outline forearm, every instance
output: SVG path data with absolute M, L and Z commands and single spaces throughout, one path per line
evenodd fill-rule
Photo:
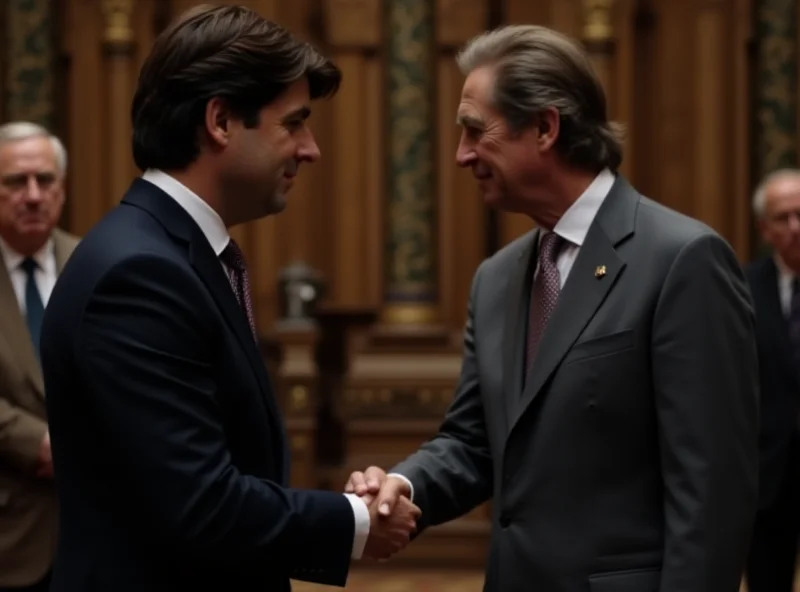
M 475 347 L 476 338 L 474 317 L 479 290 L 481 267 L 474 276 L 467 312 L 467 320 L 464 330 L 464 354 L 459 381 L 453 401 L 436 436 L 405 461 L 388 472 L 405 476 L 412 484 L 415 504 L 422 510 L 422 516 L 417 525 L 420 531 L 427 526 L 443 523 L 465 514 L 491 496 L 493 473 L 493 467 L 486 428 Z
M 40 418 L 20 408 L 13 405 L 6 399 L 0 397 L 0 462 L 10 465 L 26 473 L 35 473 L 39 460 L 39 455 L 43 440 L 47 430 L 47 423 Z
M 486 448 L 474 446 L 441 433 L 407 459 L 388 472 L 402 474 L 412 483 L 414 502 L 422 511 L 422 516 L 419 522 L 419 529 L 447 522 L 463 515 L 490 498 L 492 489 L 492 476 L 493 472 L 491 458 Z

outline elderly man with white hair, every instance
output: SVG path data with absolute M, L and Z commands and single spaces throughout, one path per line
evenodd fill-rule
M 77 239 L 57 228 L 65 198 L 66 151 L 60 140 L 43 127 L 30 122 L 13 122 L 0 126 L 0 277 L 0 591 L 45 592 L 48 588 L 58 526 L 57 502 L 53 478 L 43 382 L 39 359 L 39 332 L 44 310 L 58 274 L 77 243 Z
M 800 531 L 800 411 L 800 169 L 783 169 L 768 175 L 756 189 L 753 199 L 753 209 L 762 238 L 771 247 L 772 253 L 748 266 L 747 276 L 755 308 L 761 386 L 759 494 L 759 505 L 748 564 L 748 592 L 790 592 L 794 589 L 795 567 Z

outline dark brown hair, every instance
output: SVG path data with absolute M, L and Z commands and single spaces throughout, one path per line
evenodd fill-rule
M 208 101 L 216 97 L 223 99 L 232 113 L 248 127 L 257 127 L 260 110 L 279 96 L 295 81 L 308 77 L 311 99 L 330 97 L 337 92 L 341 79 L 341 71 L 312 46 L 293 37 L 287 30 L 246 8 L 230 6 L 218 7 L 203 5 L 188 10 L 158 36 L 141 70 L 132 105 L 133 155 L 136 165 L 141 169 L 183 170 L 198 157 L 200 150 L 199 140 Z

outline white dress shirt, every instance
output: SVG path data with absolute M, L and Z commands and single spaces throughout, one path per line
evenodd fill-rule
M 161 171 L 152 169 L 145 172 L 142 179 L 151 183 L 159 188 L 173 199 L 190 215 L 200 228 L 214 251 L 219 257 L 230 241 L 230 236 L 224 223 L 218 214 L 200 197 L 174 178 Z M 353 510 L 355 524 L 354 539 L 351 557 L 356 560 L 361 558 L 370 531 L 370 516 L 365 501 L 353 494 L 343 494 L 350 502 Z
M 796 277 L 794 273 L 786 266 L 780 258 L 776 254 L 775 259 L 776 266 L 778 270 L 778 290 L 781 307 L 784 316 L 788 318 L 790 311 L 793 292 L 793 284 Z
M 589 229 L 615 181 L 615 175 L 609 170 L 604 168 L 581 195 L 562 216 L 552 230 L 566 241 L 557 256 L 556 263 L 560 276 L 560 286 L 563 287 L 588 233 Z M 408 478 L 401 474 L 391 473 L 390 476 L 398 477 L 407 483 L 410 489 L 412 502 L 414 491 L 413 485 Z M 547 231 L 543 231 L 540 235 L 540 240 L 545 235 Z M 536 271 L 538 274 L 538 263 Z
M 615 176 L 608 169 L 604 169 L 593 181 L 582 194 L 561 217 L 553 229 L 554 232 L 566 241 L 559 253 L 556 260 L 556 264 L 560 277 L 560 287 L 563 287 L 588 233 L 589 229 L 615 181 Z M 540 235 L 540 241 L 547 232 L 543 231 Z
M 45 308 L 57 280 L 57 268 L 53 241 L 49 240 L 32 258 L 37 262 L 38 266 L 34 271 L 34 280 Z M 25 257 L 10 248 L 6 242 L 0 239 L 0 248 L 22 315 L 26 314 L 25 294 L 27 282 L 27 273 L 20 266 Z

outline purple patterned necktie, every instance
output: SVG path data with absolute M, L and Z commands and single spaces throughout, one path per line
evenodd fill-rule
M 525 378 L 532 367 L 539 345 L 547 323 L 555 308 L 560 291 L 560 275 L 555 262 L 564 240 L 552 231 L 543 236 L 539 249 L 538 264 L 538 271 L 533 282 L 529 312 L 529 321 L 526 352 L 526 367 Z
M 251 297 L 249 277 L 245 259 L 243 253 L 237 243 L 231 238 L 228 244 L 220 256 L 221 261 L 226 265 L 226 272 L 232 288 L 240 305 L 246 314 L 247 318 L 254 340 L 258 341 L 254 320 L 253 309 Z
M 800 278 L 795 278 L 792 285 L 792 295 L 789 308 L 788 323 L 789 334 L 793 348 L 793 352 L 796 368 L 800 369 Z

